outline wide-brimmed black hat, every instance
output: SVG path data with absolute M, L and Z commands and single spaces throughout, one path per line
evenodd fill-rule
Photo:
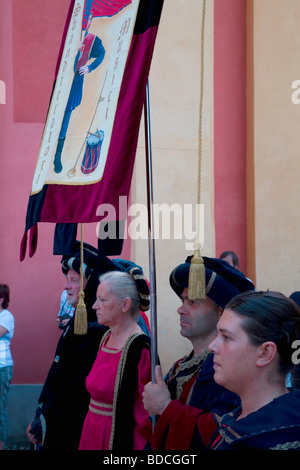
M 234 297 L 242 292 L 251 290 L 255 290 L 253 283 L 240 271 L 221 259 L 215 258 L 203 257 L 205 269 L 206 295 L 214 301 L 219 306 L 224 309 L 227 303 Z M 169 281 L 172 288 L 179 297 L 185 288 L 188 288 L 189 282 L 189 273 L 191 265 L 191 260 L 192 256 L 189 256 L 184 263 L 179 265 L 171 272 Z
M 97 265 L 98 259 L 98 250 L 92 246 L 86 243 L 83 243 L 83 278 L 88 279 L 93 271 Z M 69 268 L 80 274 L 81 257 L 80 256 L 80 242 L 76 241 L 74 246 L 74 250 L 72 254 L 62 256 L 61 263 L 62 270 L 64 274 L 68 274 Z

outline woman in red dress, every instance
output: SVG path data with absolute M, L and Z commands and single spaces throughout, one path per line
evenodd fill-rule
M 146 281 L 138 269 L 134 268 L 130 274 L 119 272 L 109 272 L 101 276 L 96 301 L 93 307 L 96 311 L 98 323 L 109 327 L 108 333 L 104 335 L 99 351 L 91 371 L 86 380 L 86 387 L 91 396 L 89 408 L 83 427 L 79 450 L 139 450 L 144 448 L 146 441 L 137 431 L 138 426 L 148 416 L 148 412 L 144 409 L 142 398 L 144 387 L 151 379 L 150 338 L 143 333 L 137 323 L 141 308 L 145 301 L 145 294 L 142 301 L 137 286 L 142 282 L 145 290 Z

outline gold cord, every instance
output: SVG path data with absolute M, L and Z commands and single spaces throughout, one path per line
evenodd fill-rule
M 77 335 L 83 335 L 87 333 L 87 314 L 86 307 L 84 301 L 84 297 L 85 295 L 83 289 L 83 225 L 81 222 L 81 231 L 80 254 L 80 285 L 79 300 L 76 308 L 74 324 L 74 333 Z
M 201 37 L 201 65 L 200 88 L 199 124 L 199 134 L 198 157 L 198 170 L 197 193 L 197 209 L 196 232 L 196 240 L 194 244 L 194 254 L 191 263 L 189 278 L 189 288 L 188 297 L 192 300 L 201 300 L 206 298 L 205 287 L 205 269 L 204 262 L 201 256 L 200 251 L 201 245 L 200 240 L 200 213 L 201 191 L 202 156 L 202 126 L 203 108 L 204 86 L 204 63 L 205 41 L 205 30 L 206 8 L 206 0 L 203 0 Z

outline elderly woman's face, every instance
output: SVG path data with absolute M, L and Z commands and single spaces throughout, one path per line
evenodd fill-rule
M 98 323 L 110 327 L 115 324 L 119 321 L 122 314 L 122 305 L 117 299 L 115 295 L 110 292 L 109 284 L 103 280 L 98 287 L 97 292 L 97 297 L 96 301 L 93 306 L 96 311 L 97 319 Z

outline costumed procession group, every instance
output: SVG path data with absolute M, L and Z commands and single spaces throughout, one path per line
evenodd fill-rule
M 36 412 L 26 431 L 33 449 L 50 450 L 186 450 L 197 452 L 209 450 L 278 449 L 300 449 L 300 392 L 297 382 L 297 369 L 292 358 L 292 344 L 300 339 L 300 309 L 295 301 L 277 292 L 258 292 L 251 281 L 238 269 L 223 259 L 203 257 L 205 272 L 205 298 L 189 299 L 189 276 L 191 268 L 191 256 L 172 270 L 169 279 L 170 285 L 181 303 L 178 309 L 181 335 L 191 342 L 191 353 L 176 361 L 164 377 L 160 365 L 155 366 L 155 381 L 151 373 L 151 333 L 148 319 L 145 313 L 150 304 L 149 283 L 145 278 L 141 267 L 129 261 L 99 256 L 97 250 L 84 243 L 84 275 L 80 277 L 80 243 L 71 255 L 61 257 L 61 268 L 66 277 L 65 289 L 69 308 L 74 309 L 78 302 L 80 286 L 84 289 L 88 323 L 87 333 L 83 335 L 74 334 L 74 321 L 76 314 L 63 324 L 53 361 L 42 390 Z M 2 306 L 0 321 L 8 305 L 0 291 Z

